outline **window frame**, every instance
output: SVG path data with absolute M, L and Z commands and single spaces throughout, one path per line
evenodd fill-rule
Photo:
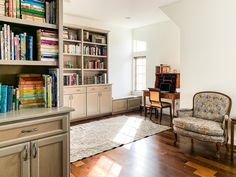
M 137 55 L 139 56 L 134 56 L 133 59 L 133 79 L 134 77 L 133 82 L 134 85 L 133 90 L 135 92 L 140 92 L 144 89 L 146 88 L 141 89 L 142 90 L 137 90 L 137 59 L 145 59 L 145 77 L 144 75 L 145 79 L 145 82 L 146 82 L 146 63 L 147 59 L 146 55 Z M 146 84 L 147 83 L 144 83 L 145 85 L 144 87 L 146 87 Z

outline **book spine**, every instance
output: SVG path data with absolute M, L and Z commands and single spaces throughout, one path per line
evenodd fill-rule
M 12 109 L 13 97 L 13 86 L 8 86 L 7 93 L 7 110 L 8 112 L 12 111 L 13 107 Z
M 8 51 L 7 57 L 8 55 L 8 60 L 12 59 L 11 58 L 11 38 L 10 40 L 11 36 L 11 32 L 10 27 L 11 26 L 7 25 L 7 53 Z
M 3 56 L 4 52 L 3 47 L 4 46 L 3 35 L 3 31 L 0 31 L 0 36 L 1 50 L 1 60 L 5 59 L 4 58 L 4 54 Z
M 26 54 L 26 58 L 27 60 L 31 60 L 32 62 L 33 58 L 33 36 L 27 36 L 26 39 L 26 49 L 27 47 Z
M 9 0 L 5 0 L 5 16 L 9 16 Z
M 15 19 L 16 17 L 16 1 L 18 0 L 12 0 L 12 7 L 13 5 L 12 10 L 12 14 Z
M 9 0 L 9 17 L 13 17 L 13 0 Z
M 20 18 L 21 17 L 20 10 L 20 0 L 16 0 L 16 18 Z
M 7 112 L 7 92 L 8 86 L 6 85 L 2 85 L 1 90 L 1 113 L 3 113 Z
M 14 32 L 12 32 L 11 35 L 11 59 L 14 60 L 15 60 L 14 53 L 15 55 L 15 49 L 14 45 L 15 43 Z

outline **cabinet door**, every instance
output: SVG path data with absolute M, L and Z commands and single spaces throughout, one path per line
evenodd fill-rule
M 0 176 L 13 177 L 30 177 L 30 157 L 29 159 L 30 153 L 29 154 L 30 148 L 30 144 L 28 143 L 24 143 L 26 144 L 21 144 L 7 147 L 3 148 L 0 148 Z
M 98 92 L 93 92 L 91 93 L 87 93 L 87 116 L 98 115 L 99 113 L 99 96 Z
M 56 136 L 55 136 L 38 140 L 36 141 L 31 142 L 31 172 L 32 176 L 30 177 L 68 177 L 69 175 L 69 153 L 68 149 L 69 145 L 67 146 L 68 141 L 67 134 Z
M 64 95 L 64 103 L 63 101 L 64 106 L 69 107 L 71 107 L 71 102 L 70 104 L 71 100 L 71 95 Z
M 86 115 L 86 94 L 84 93 L 82 94 L 73 94 L 72 97 L 71 103 L 71 107 L 75 109 L 76 110 L 72 112 L 71 120 L 76 119 L 81 117 L 85 117 Z
M 109 91 L 107 92 L 101 92 L 100 97 L 100 113 L 102 114 L 107 113 L 111 113 L 112 111 L 112 99 L 111 92 Z

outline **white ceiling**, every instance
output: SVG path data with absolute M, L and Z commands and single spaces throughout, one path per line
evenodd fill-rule
M 111 24 L 118 25 L 130 28 L 135 28 L 151 24 L 168 20 L 168 17 L 161 11 L 159 7 L 165 5 L 166 5 L 178 0 L 64 0 L 64 6 L 63 6 L 65 14 L 73 15 L 100 21 L 106 22 Z M 126 19 L 126 17 L 131 17 L 130 19 Z

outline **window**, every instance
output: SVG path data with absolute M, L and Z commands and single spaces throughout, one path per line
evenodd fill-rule
M 146 57 L 144 56 L 140 56 L 138 57 L 134 57 L 134 86 L 135 84 L 134 90 L 136 91 L 140 91 L 145 89 L 146 87 Z
M 146 47 L 147 49 L 146 45 L 146 41 L 134 40 L 133 43 L 133 51 L 136 52 L 142 52 L 146 51 Z

